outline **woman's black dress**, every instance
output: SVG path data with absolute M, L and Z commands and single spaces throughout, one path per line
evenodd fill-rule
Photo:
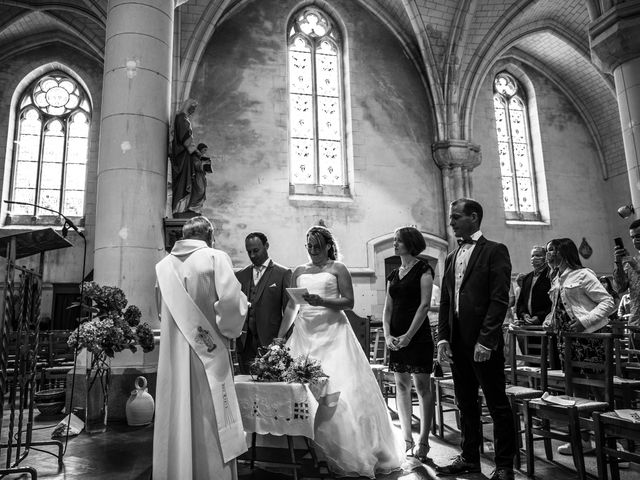
M 428 273 L 433 277 L 433 269 L 423 261 L 419 260 L 400 280 L 398 269 L 394 270 L 387 278 L 389 285 L 389 294 L 392 300 L 392 308 L 390 324 L 390 334 L 395 337 L 405 334 L 408 330 L 421 301 L 421 290 L 420 281 L 423 274 Z M 433 364 L 433 356 L 434 346 L 428 319 L 425 314 L 425 319 L 421 326 L 406 347 L 396 351 L 390 351 L 389 370 L 400 373 L 431 373 Z

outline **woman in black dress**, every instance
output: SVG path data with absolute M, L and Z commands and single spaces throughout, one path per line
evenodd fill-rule
M 421 422 L 418 447 L 415 457 L 422 462 L 427 461 L 427 454 L 430 448 L 428 439 L 432 416 L 433 396 L 430 387 L 430 375 L 432 370 L 434 346 L 429 324 L 426 320 L 430 303 L 433 280 L 433 269 L 417 257 L 427 246 L 421 233 L 414 227 L 403 227 L 395 230 L 394 245 L 395 253 L 401 257 L 401 266 L 392 272 L 387 279 L 387 290 L 383 315 L 383 325 L 386 344 L 390 352 L 389 370 L 394 372 L 396 388 L 396 399 L 401 428 L 406 445 L 407 456 L 414 456 L 415 445 L 411 431 L 411 417 L 412 413 L 411 386 L 412 376 L 418 398 Z

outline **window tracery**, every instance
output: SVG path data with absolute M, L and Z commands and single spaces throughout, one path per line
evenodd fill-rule
M 345 158 L 343 97 L 341 65 L 341 42 L 339 33 L 327 15 L 316 8 L 305 8 L 292 18 L 288 38 L 290 149 L 290 182 L 293 193 L 344 193 L 348 187 Z
M 507 72 L 501 72 L 494 78 L 494 107 L 502 185 L 504 208 L 507 219 L 530 220 L 539 220 L 540 216 L 535 184 L 535 173 L 531 153 L 531 144 L 528 120 L 528 113 L 525 93 L 515 78 Z
M 10 200 L 35 204 L 58 211 L 69 217 L 83 217 L 91 108 L 86 93 L 77 82 L 64 73 L 52 72 L 40 78 L 24 92 L 18 107 L 11 179 Z M 32 223 L 32 217 L 49 215 L 46 211 L 28 205 L 12 204 L 11 209 L 11 223 Z

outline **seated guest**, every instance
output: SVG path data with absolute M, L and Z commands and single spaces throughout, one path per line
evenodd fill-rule
M 531 264 L 534 270 L 524 275 L 522 282 L 522 287 L 516 303 L 516 323 L 520 325 L 541 325 L 544 320 L 551 310 L 551 300 L 548 294 L 551 285 L 548 273 L 549 271 L 546 261 L 546 249 L 542 246 L 534 246 L 531 251 Z

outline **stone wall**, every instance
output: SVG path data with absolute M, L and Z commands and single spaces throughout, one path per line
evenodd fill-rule
M 482 146 L 482 163 L 473 173 L 474 196 L 486 207 L 483 231 L 488 237 L 503 241 L 510 249 L 514 273 L 530 271 L 529 257 L 531 246 L 545 243 L 553 238 L 570 237 L 578 246 L 584 237 L 593 249 L 592 257 L 582 261 L 584 265 L 600 273 L 612 273 L 613 238 L 617 236 L 628 237 L 627 223 L 616 215 L 616 207 L 629 202 L 629 187 L 626 174 L 604 180 L 603 173 L 594 143 L 583 119 L 559 88 L 538 71 L 521 64 L 516 64 L 516 69 L 524 73 L 531 83 L 537 106 L 537 125 L 532 125 L 532 130 L 539 128 L 540 143 L 548 202 L 548 219 L 542 224 L 508 224 L 504 217 L 492 94 L 493 75 L 504 68 L 514 73 L 514 69 L 502 63 L 485 79 L 483 91 L 476 101 L 472 138 Z
M 0 182 L 2 188 L 2 199 L 9 199 L 11 167 L 15 129 L 15 104 L 26 87 L 34 80 L 44 73 L 53 69 L 61 69 L 80 82 L 89 95 L 92 109 L 85 201 L 85 232 L 87 239 L 86 274 L 93 268 L 93 237 L 95 218 L 96 176 L 102 88 L 102 65 L 97 61 L 65 45 L 53 44 L 8 58 L 2 65 L 0 69 Z M 51 291 L 51 283 L 79 283 L 82 278 L 82 260 L 84 249 L 84 241 L 71 230 L 67 238 L 74 247 L 47 253 L 45 259 L 44 279 L 45 283 L 41 310 L 43 315 L 50 315 L 53 299 Z M 37 266 L 37 256 L 30 259 L 25 259 L 22 264 L 33 267 Z M 2 203 L 0 214 L 4 225 L 7 209 L 6 204 Z M 12 228 L 20 228 L 20 226 L 3 227 L 2 235 L 10 234 Z
M 254 230 L 264 231 L 270 239 L 272 258 L 289 267 L 308 261 L 303 247 L 305 230 L 322 220 L 337 235 L 346 265 L 352 270 L 356 291 L 356 313 L 380 316 L 384 287 L 384 272 L 375 256 L 393 255 L 388 238 L 398 226 L 413 224 L 436 241 L 445 236 L 440 174 L 430 155 L 433 136 L 432 107 L 417 69 L 404 53 L 400 42 L 381 22 L 355 2 L 344 0 L 331 3 L 333 16 L 341 27 L 345 48 L 344 65 L 348 148 L 351 197 L 335 200 L 289 195 L 286 21 L 298 2 L 263 0 L 250 3 L 221 24 L 212 37 L 198 68 L 190 95 L 201 103 L 193 119 L 195 138 L 208 144 L 214 155 L 214 174 L 208 177 L 207 202 L 204 214 L 215 221 L 217 245 L 230 253 L 236 267 L 248 263 L 244 247 L 244 236 Z M 442 257 L 439 247 L 434 247 L 435 258 Z

